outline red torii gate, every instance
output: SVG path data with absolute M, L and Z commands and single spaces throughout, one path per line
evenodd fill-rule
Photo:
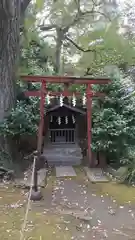
M 41 83 L 41 86 L 40 91 L 25 91 L 25 95 L 28 96 L 36 96 L 40 97 L 40 120 L 38 132 L 38 137 L 37 150 L 39 154 L 41 154 L 42 142 L 42 138 L 44 123 L 44 114 L 45 98 L 48 93 L 50 97 L 51 96 L 60 96 L 61 94 L 66 97 L 68 96 L 72 96 L 74 93 L 74 96 L 78 96 L 81 94 L 78 92 L 73 92 L 71 93 L 66 87 L 64 91 L 58 92 L 51 92 L 47 90 L 46 84 L 49 83 L 54 83 L 75 84 L 83 84 L 87 85 L 86 89 L 87 107 L 87 128 L 88 148 L 88 152 L 89 164 L 91 167 L 92 163 L 91 140 L 92 135 L 91 132 L 92 123 L 91 119 L 92 111 L 92 97 L 100 97 L 105 95 L 102 93 L 96 92 L 96 93 L 92 91 L 92 84 L 108 84 L 111 80 L 107 78 L 97 78 L 99 79 L 91 78 L 83 78 L 63 76 L 33 76 L 27 75 L 29 76 L 21 76 L 22 80 L 30 82 Z

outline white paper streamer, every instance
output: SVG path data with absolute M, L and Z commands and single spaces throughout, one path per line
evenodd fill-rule
M 86 105 L 87 100 L 86 95 L 85 93 L 82 98 L 82 101 L 83 105 Z
M 73 123 L 75 123 L 75 119 L 74 115 L 72 115 L 72 119 Z
M 72 102 L 72 103 L 75 108 L 76 104 L 76 98 L 74 94 L 73 93 Z
M 65 123 L 68 124 L 68 116 L 66 116 L 65 119 Z
M 46 99 L 48 106 L 50 103 L 50 98 L 49 94 L 47 94 Z
M 60 105 L 62 108 L 63 104 L 63 96 L 61 94 L 60 99 Z
M 61 117 L 58 117 L 58 124 L 61 125 Z

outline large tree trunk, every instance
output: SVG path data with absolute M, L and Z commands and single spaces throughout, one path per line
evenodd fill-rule
M 16 101 L 15 84 L 16 76 L 17 69 L 16 69 L 18 57 L 19 57 L 19 48 L 20 30 L 21 4 L 25 1 L 19 0 L 0 0 L 0 121 L 1 123 L 4 119 L 4 118 L 8 116 L 12 108 L 14 108 Z M 7 139 L 2 136 L 0 136 L 0 151 L 2 151 L 10 155 L 10 146 L 8 146 Z
M 0 121 L 4 121 L 3 120 L 9 113 L 14 106 L 15 104 L 15 82 L 16 64 L 17 58 L 19 51 L 19 46 L 20 24 L 20 1 L 18 0 L 14 0 L 12 4 L 12 6 L 3 6 L 3 13 L 5 10 L 5 14 L 1 15 L 0 16 L 0 70 L 1 68 L 0 75 Z M 13 10 L 8 8 L 13 7 Z
M 56 74 L 60 74 L 61 66 L 61 52 L 63 43 L 64 35 L 63 31 L 62 30 L 58 28 L 59 29 L 56 29 L 57 36 L 56 45 L 56 54 L 55 52 L 56 56 L 55 65 L 55 70 Z
M 11 0 L 13 1 L 5 0 L 0 0 L 0 122 L 8 115 L 11 110 L 15 105 L 16 100 L 15 87 L 16 70 L 17 62 L 19 55 L 19 50 L 20 30 L 20 23 L 22 19 L 23 17 L 24 19 L 24 13 L 27 7 L 30 2 L 30 0 Z

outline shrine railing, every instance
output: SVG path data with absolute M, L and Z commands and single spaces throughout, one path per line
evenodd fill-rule
M 75 143 L 75 129 L 50 129 L 50 139 L 51 143 Z

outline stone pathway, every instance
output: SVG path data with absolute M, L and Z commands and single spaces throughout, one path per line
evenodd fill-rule
M 79 240 L 83 239 L 88 240 L 92 239 L 99 240 L 107 239 L 112 240 L 124 240 L 135 239 L 135 217 L 134 219 L 135 209 L 130 204 L 130 203 L 124 206 L 120 206 L 117 204 L 115 199 L 110 199 L 106 194 L 105 196 L 96 194 L 96 184 L 92 184 L 88 181 L 82 172 L 81 178 L 77 173 L 77 178 L 70 178 L 66 179 L 60 178 L 56 178 L 53 183 L 52 190 L 52 197 L 49 192 L 45 194 L 45 199 L 44 206 L 47 209 L 51 209 L 52 212 L 58 214 L 65 224 L 66 224 L 65 231 L 72 233 L 71 238 L 73 240 Z M 69 220 L 65 220 L 65 216 L 70 216 Z M 50 186 L 48 189 L 50 192 Z
M 67 177 L 65 176 L 69 177 L 73 177 L 77 175 L 76 174 L 72 166 L 58 166 L 60 167 L 56 167 L 56 177 Z
M 107 239 L 111 240 L 115 239 L 119 240 L 130 239 L 133 233 L 132 229 L 135 225 L 134 213 L 130 206 L 118 206 L 115 200 L 110 200 L 108 196 L 99 196 L 94 193 L 93 190 L 88 189 L 85 182 L 82 184 L 77 183 L 76 180 L 70 179 L 65 179 L 63 180 L 57 179 L 55 183 L 53 199 L 53 203 L 57 205 L 61 204 L 67 210 L 75 214 L 80 214 L 81 218 L 83 218 L 82 215 L 89 215 L 89 220 L 86 222 L 84 216 L 84 221 L 80 221 L 80 227 L 83 230 L 77 234 L 74 239 L 96 239 L 96 240 L 109 238 Z M 85 222 L 86 227 L 82 227 L 82 222 Z M 135 230 L 134 233 L 135 235 Z

